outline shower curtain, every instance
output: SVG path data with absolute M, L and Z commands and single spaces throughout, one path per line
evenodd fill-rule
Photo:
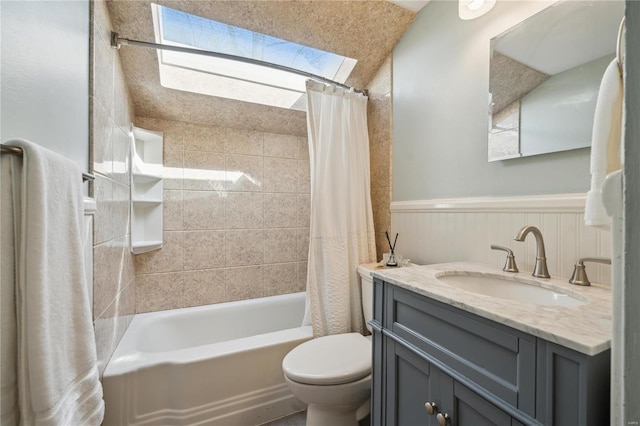
M 311 210 L 309 255 L 308 259 L 306 324 L 312 323 L 314 337 L 334 334 L 364 331 L 364 326 L 357 265 L 376 261 L 375 238 L 370 194 L 369 147 L 367 124 L 367 96 L 313 81 L 307 81 L 307 117 L 311 175 Z

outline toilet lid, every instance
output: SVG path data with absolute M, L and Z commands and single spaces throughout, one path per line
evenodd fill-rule
M 371 341 L 358 333 L 349 333 L 322 337 L 310 340 L 296 347 L 286 355 L 283 361 L 283 371 L 289 379 L 300 383 L 318 385 L 330 385 L 341 384 L 356 381 L 370 374 L 372 354 Z

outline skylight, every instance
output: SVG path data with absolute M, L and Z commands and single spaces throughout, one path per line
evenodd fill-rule
M 312 73 L 344 84 L 357 61 L 353 59 L 204 18 L 152 3 L 152 9 L 156 42 L 164 44 L 211 51 L 254 59 Z M 158 50 L 160 78 L 162 86 L 169 88 L 285 108 L 305 110 L 304 94 L 306 77 L 284 71 L 238 61 L 164 50 Z

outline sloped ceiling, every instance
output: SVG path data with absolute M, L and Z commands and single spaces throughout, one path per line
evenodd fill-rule
M 156 3 L 211 19 L 357 59 L 357 64 L 347 82 L 351 87 L 364 88 L 387 57 L 415 17 L 416 13 L 382 0 L 354 0 L 350 1 L 324 0 L 303 1 L 293 0 L 278 1 L 270 0 L 252 1 L 182 0 L 171 1 L 161 0 Z M 306 115 L 302 112 L 202 95 L 165 88 L 160 85 L 157 56 L 155 50 L 124 45 L 119 51 L 127 83 L 134 105 L 136 116 L 158 118 L 271 132 L 303 135 L 306 131 Z M 150 1 L 127 0 L 113 0 L 107 2 L 114 31 L 126 38 L 155 42 L 152 22 Z

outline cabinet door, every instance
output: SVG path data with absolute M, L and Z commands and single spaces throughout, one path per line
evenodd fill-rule
M 387 338 L 386 343 L 387 374 L 385 386 L 386 388 L 385 425 L 410 426 L 437 425 L 436 414 L 430 415 L 427 411 L 425 403 L 441 404 L 437 399 L 436 391 L 439 387 L 439 375 L 431 375 L 431 367 L 429 363 L 409 350 Z
M 445 414 L 449 417 L 446 424 L 453 426 L 520 426 L 522 424 L 505 412 L 485 399 L 481 396 L 459 382 L 455 381 L 451 377 L 441 374 L 441 390 L 443 401 L 443 405 L 441 408 L 441 415 Z

